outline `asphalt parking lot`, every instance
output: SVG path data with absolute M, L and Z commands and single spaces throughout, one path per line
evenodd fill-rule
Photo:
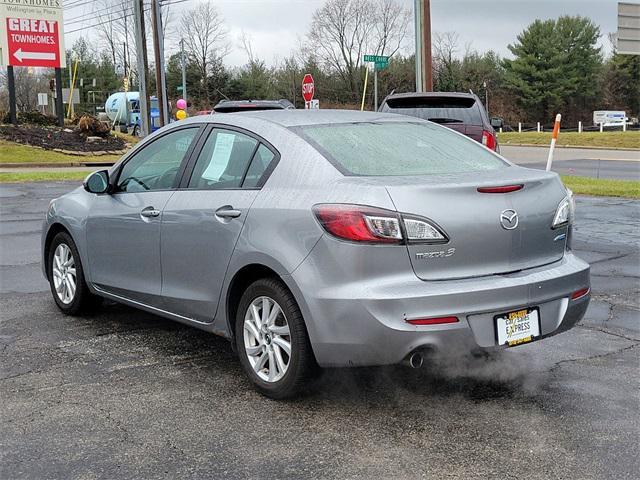
M 368 478 L 636 478 L 640 469 L 639 418 L 640 354 L 640 201 L 579 197 L 575 248 L 592 266 L 593 299 L 585 320 L 566 334 L 483 358 L 472 358 L 454 354 L 436 359 L 421 371 L 398 367 L 327 371 L 308 396 L 284 403 L 268 400 L 252 390 L 226 340 L 116 304 L 106 304 L 98 314 L 83 318 L 64 317 L 55 307 L 39 267 L 41 221 L 49 200 L 72 188 L 73 183 L 0 185 L 0 479 L 34 478 Z

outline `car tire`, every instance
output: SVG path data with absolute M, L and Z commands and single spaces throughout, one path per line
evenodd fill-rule
M 47 263 L 47 272 L 52 295 L 59 309 L 67 315 L 81 315 L 88 312 L 99 303 L 99 298 L 91 293 L 86 283 L 79 253 L 75 243 L 69 234 L 65 232 L 60 232 L 53 239 L 50 245 Z M 73 278 L 74 288 L 71 295 L 71 282 L 70 278 Z M 61 262 L 65 257 L 65 253 L 69 255 L 67 262 Z
M 274 399 L 282 399 L 297 396 L 307 387 L 319 371 L 311 346 L 302 314 L 293 295 L 281 281 L 275 278 L 264 278 L 252 283 L 245 291 L 240 300 L 235 322 L 236 344 L 241 363 L 256 389 L 264 395 Z M 277 305 L 281 312 L 276 315 L 271 326 L 267 325 L 269 319 L 258 326 L 255 320 L 256 316 L 264 320 L 265 298 L 274 303 L 268 309 L 271 314 Z M 286 356 L 286 346 L 288 340 L 290 354 Z M 252 323 L 256 330 L 252 329 L 246 322 Z M 273 367 L 277 373 L 271 378 Z M 286 362 L 286 369 L 281 368 Z M 255 330 L 259 332 L 259 340 Z

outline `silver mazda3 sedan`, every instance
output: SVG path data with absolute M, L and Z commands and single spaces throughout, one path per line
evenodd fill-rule
M 66 314 L 82 314 L 101 296 L 230 338 L 251 381 L 260 392 L 278 399 L 296 394 L 321 367 L 419 363 L 424 350 L 503 348 L 534 341 L 569 329 L 584 316 L 590 297 L 589 266 L 570 251 L 574 201 L 556 174 L 519 167 L 463 135 L 432 123 L 401 115 L 328 110 L 314 111 L 285 110 L 193 118 L 164 127 L 138 144 L 112 168 L 90 174 L 83 186 L 51 202 L 44 223 L 42 239 L 43 265 L 56 304 Z

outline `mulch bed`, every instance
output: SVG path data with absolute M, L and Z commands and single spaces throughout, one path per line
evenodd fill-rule
M 127 147 L 127 143 L 120 138 L 109 134 L 93 142 L 86 142 L 87 135 L 79 131 L 74 127 L 46 127 L 33 125 L 27 126 L 0 125 L 0 139 L 27 145 L 39 147 L 50 150 L 59 150 L 74 152 L 118 152 L 123 150 Z

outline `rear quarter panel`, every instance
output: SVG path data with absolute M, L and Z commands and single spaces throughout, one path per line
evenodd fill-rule
M 280 275 L 294 293 L 306 318 L 310 316 L 300 292 L 290 275 L 305 259 L 324 234 L 312 211 L 313 206 L 320 203 L 349 203 L 366 204 L 393 209 L 393 205 L 384 187 L 369 185 L 364 181 L 355 183 L 347 179 L 319 153 L 294 133 L 287 130 L 283 132 L 273 132 L 269 135 L 259 131 L 255 132 L 268 139 L 281 155 L 279 163 L 257 197 L 250 210 L 233 253 L 225 279 L 220 306 L 214 322 L 218 330 L 227 330 L 226 300 L 229 286 L 238 271 L 247 265 L 258 264 L 267 266 Z

